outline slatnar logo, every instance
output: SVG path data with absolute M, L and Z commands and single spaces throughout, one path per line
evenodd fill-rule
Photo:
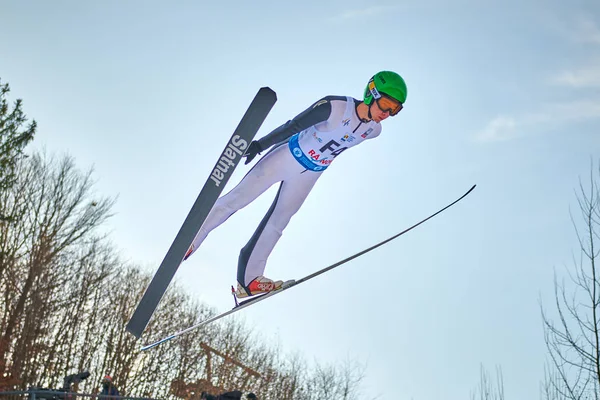
M 247 149 L 248 145 L 247 141 L 243 139 L 238 135 L 234 135 L 222 154 L 210 177 L 215 183 L 215 186 L 219 186 L 227 173 L 230 167 L 235 167 L 237 160 L 245 153 L 242 151 Z

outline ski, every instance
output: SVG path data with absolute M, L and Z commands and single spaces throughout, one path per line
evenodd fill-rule
M 277 100 L 276 93 L 268 87 L 264 87 L 259 90 L 221 154 L 167 253 L 128 323 L 126 328 L 130 333 L 139 338 L 142 334 L 169 285 L 190 246 L 205 220 L 243 156 L 245 151 Z
M 286 281 L 280 289 L 250 298 L 238 303 L 236 298 L 236 306 L 232 309 L 214 316 L 199 323 L 156 342 L 142 347 L 141 352 L 150 349 L 200 327 L 207 325 L 220 319 L 273 296 L 316 277 L 337 267 L 363 255 L 389 242 L 410 231 L 454 205 L 464 198 L 473 191 L 476 185 L 473 185 L 469 190 L 456 200 L 422 220 L 408 228 L 372 246 L 361 251 L 333 264 L 304 277 L 298 280 Z

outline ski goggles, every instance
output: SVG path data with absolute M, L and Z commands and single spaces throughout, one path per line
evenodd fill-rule
M 390 97 L 385 95 L 381 95 L 380 99 L 375 99 L 379 108 L 384 112 L 389 112 L 389 116 L 394 116 L 400 112 L 403 108 L 403 104 L 394 99 Z
M 384 112 L 389 112 L 390 116 L 394 116 L 400 112 L 403 108 L 403 104 L 397 100 L 383 93 L 380 93 L 375 86 L 373 79 L 371 79 L 368 84 L 369 90 L 374 98 L 379 108 Z

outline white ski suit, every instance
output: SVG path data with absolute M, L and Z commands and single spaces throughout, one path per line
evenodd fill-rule
M 245 287 L 256 277 L 263 275 L 268 257 L 294 214 L 298 211 L 319 177 L 338 155 L 347 149 L 379 135 L 381 131 L 381 125 L 373 121 L 364 122 L 357 116 L 357 107 L 361 102 L 350 97 L 328 96 L 319 100 L 293 119 L 279 127 L 258 141 L 262 149 L 274 146 L 268 153 L 264 155 L 238 184 L 231 191 L 219 198 L 193 241 L 192 250 L 188 257 L 198 248 L 210 232 L 225 221 L 233 214 L 253 201 L 275 183 L 280 182 L 279 189 L 272 205 L 248 243 L 241 250 L 238 263 L 237 281 Z

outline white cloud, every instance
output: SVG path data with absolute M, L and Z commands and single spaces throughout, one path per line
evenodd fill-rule
M 544 107 L 541 111 L 517 116 L 498 116 L 491 120 L 474 138 L 480 142 L 496 142 L 510 140 L 525 135 L 529 132 L 538 131 L 545 129 L 551 129 L 555 127 L 569 123 L 575 123 L 593 119 L 600 119 L 600 100 L 585 100 L 573 102 L 550 104 Z
M 588 100 L 559 104 L 550 105 L 548 109 L 548 114 L 552 116 L 552 120 L 560 122 L 577 122 L 592 119 L 600 118 L 600 101 Z
M 477 136 L 477 141 L 488 142 L 504 141 L 513 137 L 517 124 L 517 123 L 513 117 L 498 116 L 488 123 L 488 124 Z
M 565 71 L 551 78 L 551 83 L 559 85 L 577 88 L 596 87 L 600 87 L 600 63 L 588 66 L 575 70 L 569 71 Z

